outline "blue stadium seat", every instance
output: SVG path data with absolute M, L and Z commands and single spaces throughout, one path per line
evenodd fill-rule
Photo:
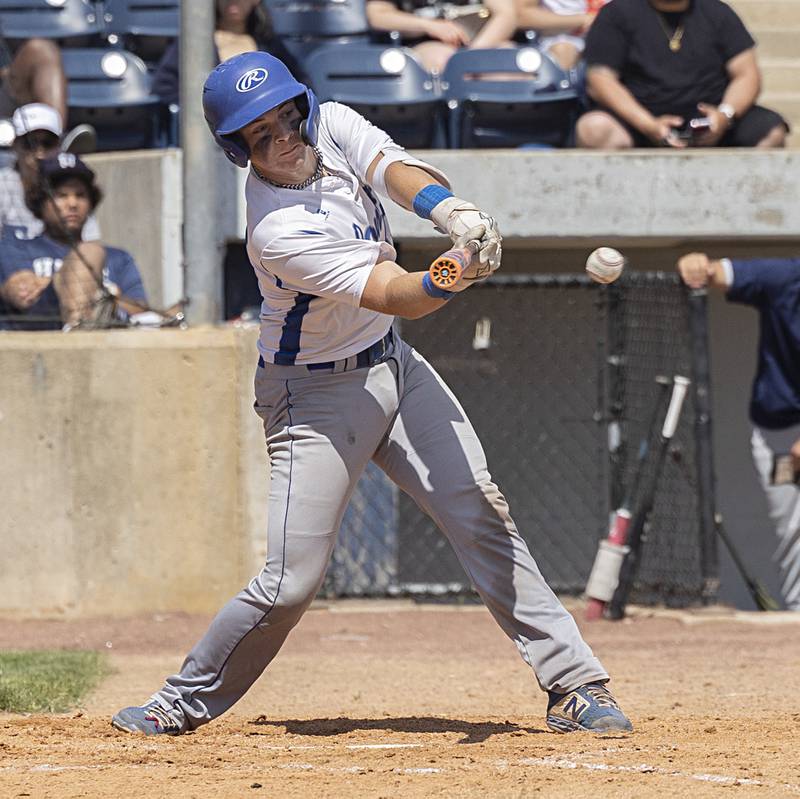
M 112 42 L 117 38 L 125 48 L 137 54 L 149 63 L 157 62 L 172 39 L 180 35 L 180 0 L 105 0 L 103 17 L 106 32 Z
M 409 49 L 371 44 L 330 44 L 313 52 L 306 62 L 310 82 L 320 101 L 334 100 L 348 105 L 391 135 L 397 143 L 409 148 L 423 148 L 443 146 L 445 138 L 443 113 L 444 105 L 433 78 L 424 68 Z
M 176 38 L 180 32 L 180 0 L 104 0 L 104 18 L 107 32 L 121 35 L 126 35 Z
M 322 46 L 333 43 L 356 42 L 370 42 L 370 30 L 366 15 L 365 0 L 261 0 L 270 17 L 275 39 L 279 40 L 293 61 L 302 78 L 306 78 L 305 62 L 312 52 Z
M 158 99 L 150 93 L 150 79 L 145 64 L 136 56 L 124 50 L 109 48 L 68 48 L 62 52 L 68 84 L 68 105 L 69 127 L 85 122 L 94 125 L 98 135 L 98 150 L 140 149 L 153 146 L 157 143 L 158 129 Z
M 101 33 L 103 29 L 103 22 L 96 3 L 91 0 L 65 0 L 56 3 L 46 0 L 0 0 L 0 28 L 4 37 L 11 40 L 18 40 L 39 37 L 63 40 L 72 39 L 88 39 Z
M 449 124 L 450 146 L 454 148 L 541 146 L 561 147 L 570 144 L 576 115 L 579 107 L 579 90 L 574 81 L 574 76 L 562 70 L 550 57 L 533 47 L 478 50 L 459 50 L 449 59 L 442 77 L 443 87 L 449 110 Z M 503 79 L 504 73 L 515 79 Z

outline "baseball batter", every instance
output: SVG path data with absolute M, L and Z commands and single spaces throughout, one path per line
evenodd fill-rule
M 175 675 L 143 706 L 123 708 L 111 721 L 119 731 L 177 735 L 212 721 L 239 700 L 272 661 L 320 588 L 348 501 L 368 461 L 373 460 L 437 522 L 486 605 L 549 695 L 547 725 L 555 731 L 633 729 L 605 686 L 609 676 L 583 640 L 574 621 L 547 586 L 511 518 L 505 499 L 490 478 L 483 450 L 458 401 L 427 361 L 392 331 L 393 317 L 418 318 L 437 310 L 501 265 L 501 238 L 493 218 L 452 194 L 444 174 L 411 156 L 349 107 L 331 102 L 320 106 L 311 90 L 296 81 L 282 62 L 265 53 L 245 53 L 219 65 L 206 80 L 203 99 L 206 118 L 216 140 L 235 164 L 251 168 L 246 185 L 248 253 L 263 293 L 255 407 L 264 424 L 271 474 L 266 565 L 250 584 L 224 607 Z M 477 241 L 477 255 L 451 292 L 435 287 L 427 272 L 407 272 L 398 264 L 381 199 L 386 197 L 432 222 L 460 246 Z

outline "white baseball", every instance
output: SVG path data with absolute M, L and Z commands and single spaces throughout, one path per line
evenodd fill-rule
M 590 277 L 596 282 L 607 284 L 613 282 L 619 278 L 623 271 L 626 264 L 626 259 L 619 251 L 608 247 L 601 247 L 596 249 L 588 256 L 585 268 Z

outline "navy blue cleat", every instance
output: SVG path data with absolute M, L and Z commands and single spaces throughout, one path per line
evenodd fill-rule
M 633 730 L 632 724 L 622 711 L 613 696 L 603 683 L 588 683 L 565 694 L 550 691 L 546 720 L 547 727 L 556 732 L 563 733 L 579 731 L 598 732 L 629 732 Z
M 154 701 L 143 707 L 128 707 L 121 710 L 112 718 L 112 726 L 121 731 L 132 733 L 140 733 L 146 735 L 157 735 L 161 734 L 178 735 L 183 731 L 182 725 L 167 711 Z

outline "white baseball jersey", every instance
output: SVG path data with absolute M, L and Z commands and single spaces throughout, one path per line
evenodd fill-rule
M 266 362 L 286 365 L 324 362 L 350 357 L 382 338 L 389 330 L 394 317 L 359 307 L 362 293 L 375 263 L 396 258 L 386 216 L 376 191 L 365 182 L 367 169 L 379 152 L 391 152 L 391 159 L 420 164 L 405 153 L 389 136 L 348 107 L 334 102 L 322 104 L 317 145 L 329 174 L 302 190 L 278 188 L 260 179 L 251 168 L 246 185 L 248 255 L 257 275 L 263 299 L 259 351 Z M 423 165 L 439 177 L 437 169 Z

